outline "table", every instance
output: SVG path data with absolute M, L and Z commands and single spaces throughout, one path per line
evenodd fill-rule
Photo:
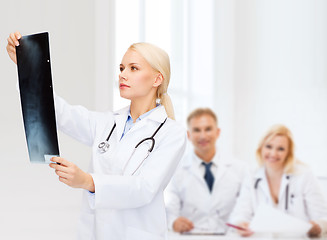
M 273 235 L 266 234 L 265 236 L 261 235 L 255 235 L 246 238 L 242 237 L 235 233 L 228 233 L 225 235 L 183 235 L 171 232 L 169 232 L 168 236 L 168 240 L 244 240 L 249 239 L 249 240 L 253 239 L 258 240 L 269 240 L 273 239 L 286 240 L 300 240 L 311 239 L 308 237 L 285 237 Z M 327 239 L 327 235 L 322 238 L 315 238 L 316 240 L 321 239 Z

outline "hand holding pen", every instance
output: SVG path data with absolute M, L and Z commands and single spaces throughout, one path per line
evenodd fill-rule
M 244 237 L 248 237 L 252 235 L 255 232 L 252 232 L 249 228 L 249 223 L 245 222 L 240 223 L 237 227 L 237 225 L 229 224 L 231 223 L 226 223 L 227 226 L 237 229 L 239 234 Z

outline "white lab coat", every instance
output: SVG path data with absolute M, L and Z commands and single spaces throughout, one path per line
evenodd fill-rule
M 253 175 L 247 177 L 242 186 L 241 192 L 236 205 L 231 215 L 230 220 L 233 224 L 238 224 L 242 222 L 250 222 L 255 213 L 258 206 L 262 204 L 266 204 L 305 221 L 316 221 L 318 224 L 322 218 L 327 215 L 327 201 L 325 196 L 318 181 L 306 165 L 297 163 L 293 174 L 283 174 L 277 205 L 273 202 L 270 192 L 265 172 L 265 168 L 261 168 Z
M 193 222 L 194 226 L 193 232 L 201 232 L 224 231 L 226 227 L 225 223 L 227 220 L 233 208 L 239 193 L 244 174 L 245 169 L 243 164 L 230 158 L 224 159 L 217 154 L 212 161 L 217 165 L 216 172 L 213 173 L 215 178 L 211 194 L 204 178 L 204 174 L 199 167 L 201 161 L 192 151 L 186 155 L 182 165 L 179 167 L 165 191 L 166 208 L 169 228 L 172 229 L 173 224 L 176 219 L 181 216 L 185 217 Z
M 186 131 L 174 121 L 168 118 L 166 122 L 155 136 L 155 146 L 152 152 L 132 177 L 132 174 L 145 157 L 148 149 L 148 143 L 141 144 L 126 167 L 125 173 L 122 171 L 134 148 L 138 142 L 145 138 L 150 137 L 167 116 L 163 106 L 159 107 L 133 126 L 120 141 L 128 115 L 129 106 L 117 112 L 98 113 L 89 111 L 82 106 L 72 106 L 56 95 L 55 102 L 58 128 L 75 139 L 92 147 L 92 158 L 90 169 L 95 185 L 95 194 L 85 191 L 83 197 L 83 201 L 78 233 L 78 240 L 160 240 L 166 239 L 167 227 L 163 191 L 171 178 L 184 152 L 186 143 Z M 106 153 L 99 153 L 98 144 L 106 139 L 113 126 L 115 121 L 117 125 L 109 141 L 110 147 Z

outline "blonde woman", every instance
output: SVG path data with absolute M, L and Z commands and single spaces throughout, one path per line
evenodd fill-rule
M 137 239 L 148 240 L 159 240 L 166 239 L 166 219 L 163 192 L 184 152 L 186 141 L 186 131 L 174 121 L 173 108 L 167 93 L 170 77 L 170 64 L 168 55 L 158 47 L 147 43 L 138 43 L 130 46 L 123 57 L 120 65 L 119 88 L 121 97 L 131 100 L 131 105 L 117 112 L 92 112 L 80 106 L 71 106 L 61 98 L 55 95 L 55 103 L 58 128 L 75 139 L 92 147 L 92 159 L 89 173 L 83 171 L 72 161 L 57 157 L 52 159 L 51 167 L 59 177 L 59 181 L 72 187 L 85 189 L 83 200 L 83 207 L 79 226 L 78 239 L 93 239 L 100 240 L 104 239 L 127 240 Z M 20 32 L 9 34 L 7 50 L 11 59 L 16 63 L 16 55 L 15 46 L 19 45 Z
M 249 177 L 243 184 L 240 195 L 231 216 L 230 221 L 235 224 L 247 229 L 239 232 L 242 236 L 249 236 L 254 233 L 248 227 L 257 207 L 262 204 L 267 204 L 286 213 L 303 220 L 311 223 L 312 227 L 308 233 L 308 236 L 317 237 L 322 233 L 322 228 L 320 221 L 327 212 L 326 200 L 319 185 L 317 180 L 307 166 L 295 160 L 294 153 L 294 142 L 290 130 L 286 127 L 282 125 L 275 125 L 270 128 L 259 143 L 256 153 L 256 155 L 260 168 L 254 175 Z

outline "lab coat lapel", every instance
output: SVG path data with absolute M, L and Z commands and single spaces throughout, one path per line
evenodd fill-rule
M 157 109 L 156 109 L 145 118 L 146 119 L 147 117 L 147 119 L 155 121 L 161 123 L 167 118 L 167 114 L 165 110 L 164 106 L 160 105 L 162 106 L 157 107 Z
M 126 107 L 114 113 L 114 117 L 116 125 L 117 131 L 117 137 L 116 141 L 119 142 L 121 137 L 124 130 L 124 129 L 128 115 L 129 111 L 129 106 Z
M 287 206 L 283 206 L 284 205 L 286 205 L 286 189 L 289 184 L 289 176 L 287 174 L 283 174 L 282 181 L 280 186 L 280 190 L 278 198 L 279 205 L 280 203 L 281 205 L 282 203 L 283 209 L 287 208 L 285 207 Z
M 215 178 L 212 191 L 213 193 L 215 190 L 215 186 L 217 186 L 217 183 L 222 179 L 228 168 L 230 164 L 230 163 L 226 161 L 222 161 L 219 156 L 220 155 L 216 154 L 213 161 L 216 165 L 217 167 L 216 173 L 214 174 Z
M 253 184 L 255 184 L 257 180 L 257 179 L 261 179 L 256 190 L 257 191 L 263 191 L 267 199 L 269 199 L 269 201 L 273 201 L 272 200 L 270 193 L 269 187 L 267 179 L 265 172 L 265 168 L 264 167 L 260 169 L 259 170 L 255 176 L 255 180 Z M 255 187 L 254 185 L 253 187 Z
M 192 158 L 191 165 L 189 168 L 190 173 L 197 179 L 200 183 L 201 184 L 207 188 L 207 184 L 204 179 L 204 175 L 202 175 L 201 171 L 199 169 L 199 165 L 201 160 L 200 160 L 196 157 L 194 152 L 193 153 L 190 157 Z
M 221 180 L 221 179 L 225 173 L 227 171 L 228 167 L 229 164 L 225 163 L 221 164 L 219 164 L 217 170 L 215 181 L 216 182 L 217 180 L 217 182 Z

